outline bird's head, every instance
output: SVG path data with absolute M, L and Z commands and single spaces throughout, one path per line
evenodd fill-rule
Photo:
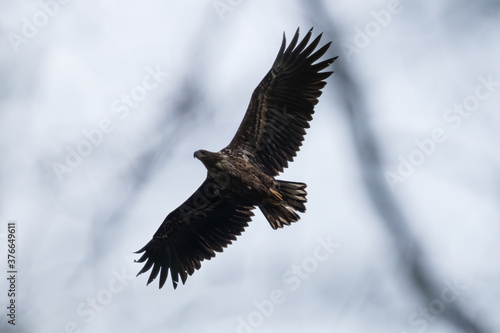
M 208 154 L 208 151 L 204 150 L 200 149 L 202 150 L 199 150 L 195 151 L 193 157 L 199 159 L 199 160 L 203 160 Z
M 217 157 L 218 157 L 217 153 L 215 153 L 204 150 L 200 149 L 202 150 L 199 150 L 195 151 L 193 156 L 201 161 L 207 168 L 212 165 L 218 160 Z

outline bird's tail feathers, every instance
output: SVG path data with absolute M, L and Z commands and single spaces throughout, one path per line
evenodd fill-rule
M 307 202 L 306 197 L 307 193 L 305 189 L 307 185 L 305 183 L 293 182 L 277 180 L 278 190 L 274 199 L 266 201 L 262 204 L 259 207 L 263 213 L 273 229 L 281 228 L 299 220 L 300 218 L 296 211 L 301 212 L 305 212 L 305 202 Z

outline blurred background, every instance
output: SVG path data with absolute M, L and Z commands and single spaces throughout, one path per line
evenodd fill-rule
M 224 0 L 179 2 L 167 1 L 92 1 L 45 0 L 0 2 L 0 242 L 0 266 L 5 275 L 0 280 L 0 331 L 5 332 L 345 332 L 499 332 L 500 258 L 500 153 L 499 147 L 500 61 L 500 1 L 412 1 L 408 0 L 324 1 L 266 1 Z M 142 266 L 133 262 L 140 257 L 133 253 L 148 242 L 167 214 L 185 200 L 205 180 L 205 167 L 191 156 L 196 149 L 219 150 L 229 143 L 245 113 L 252 92 L 273 64 L 284 31 L 289 40 L 299 26 L 302 36 L 313 26 L 315 36 L 323 31 L 322 43 L 333 41 L 327 57 L 338 55 L 302 149 L 295 160 L 280 178 L 308 183 L 308 211 L 297 224 L 274 232 L 259 211 L 242 236 L 174 291 L 169 280 L 160 291 L 157 280 L 146 287 L 147 275 L 135 276 Z M 7 224 L 16 221 L 17 250 L 16 325 L 7 324 Z

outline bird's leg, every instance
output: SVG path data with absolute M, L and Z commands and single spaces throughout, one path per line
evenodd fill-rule
M 283 199 L 282 195 L 277 191 L 271 188 L 270 191 L 272 195 L 275 199 L 278 199 L 278 201 L 282 201 Z

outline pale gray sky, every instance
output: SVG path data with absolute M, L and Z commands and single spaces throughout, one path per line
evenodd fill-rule
M 227 0 L 178 2 L 166 1 L 68 1 L 48 0 L 0 3 L 0 259 L 7 256 L 7 223 L 17 221 L 17 268 L 16 327 L 7 324 L 8 280 L 0 278 L 1 332 L 370 332 L 494 332 L 500 329 L 497 311 L 500 304 L 499 229 L 500 152 L 498 146 L 500 87 L 500 7 L 497 2 L 367 1 L 350 2 L 262 1 Z M 272 65 L 284 31 L 289 39 L 300 25 L 302 36 L 313 25 L 315 35 L 324 31 L 323 43 L 333 41 L 329 56 L 339 55 L 320 101 L 303 147 L 295 160 L 280 178 L 308 183 L 307 213 L 295 225 L 274 232 L 259 211 L 239 240 L 208 262 L 174 292 L 170 281 L 159 291 L 157 281 L 146 287 L 147 276 L 134 277 L 143 265 L 134 263 L 135 252 L 150 239 L 167 214 L 185 200 L 205 178 L 205 167 L 191 156 L 196 149 L 219 150 L 229 143 L 244 115 L 251 93 Z M 7 261 L 1 259 L 0 266 L 7 276 Z M 468 330 L 457 327 L 466 323 L 476 325 Z

